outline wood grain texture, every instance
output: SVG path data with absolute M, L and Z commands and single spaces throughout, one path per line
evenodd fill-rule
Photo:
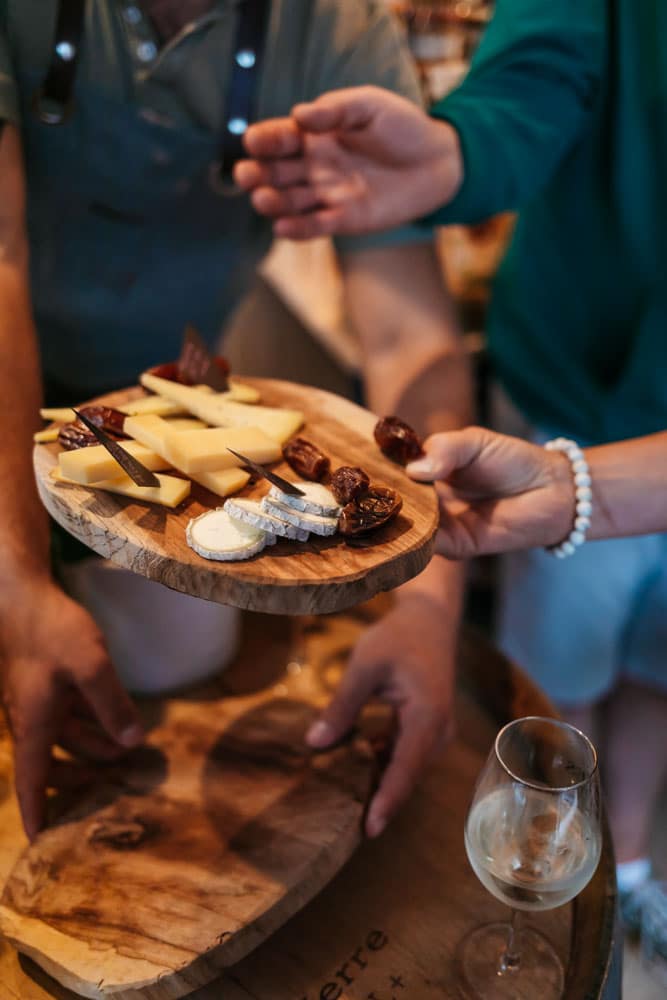
M 313 678 L 287 677 L 260 693 L 223 697 L 221 689 L 200 697 L 152 703 L 158 717 L 145 747 L 128 756 L 121 764 L 97 769 L 85 788 L 61 801 L 58 820 L 17 860 L 0 901 L 0 926 L 4 935 L 63 985 L 87 997 L 134 1000 L 137 996 L 162 1000 L 184 996 L 251 951 L 324 886 L 347 859 L 360 841 L 361 819 L 376 763 L 367 743 L 359 739 L 325 754 L 313 754 L 305 747 L 304 734 L 327 690 Z M 275 645 L 264 643 L 258 655 L 275 656 Z
M 249 561 L 234 563 L 217 563 L 201 558 L 186 545 L 185 529 L 189 520 L 223 502 L 193 482 L 192 495 L 175 512 L 73 485 L 55 483 L 50 477 L 59 449 L 56 444 L 35 446 L 34 462 L 38 488 L 45 507 L 59 524 L 96 552 L 118 564 L 182 592 L 251 610 L 281 614 L 318 614 L 342 610 L 395 587 L 418 574 L 426 566 L 432 554 L 438 519 L 437 497 L 432 486 L 412 482 L 400 467 L 383 457 L 372 437 L 376 416 L 342 398 L 317 389 L 266 379 L 245 379 L 260 390 L 263 404 L 303 409 L 307 419 L 302 433 L 331 457 L 333 469 L 343 464 L 362 465 L 375 483 L 393 487 L 403 496 L 403 510 L 396 520 L 366 541 L 348 543 L 340 536 L 317 538 L 299 544 L 283 540 Z M 115 406 L 142 392 L 138 388 L 104 397 L 104 402 Z M 267 492 L 267 483 L 258 483 L 238 495 L 259 498 Z M 275 470 L 289 478 L 297 478 L 287 465 L 281 464 Z
M 463 842 L 463 823 L 475 780 L 499 726 L 521 714 L 550 714 L 553 708 L 527 678 L 476 636 L 467 636 L 460 651 L 460 687 L 457 702 L 458 736 L 427 774 L 407 806 L 379 841 L 364 844 L 325 890 L 251 954 L 190 995 L 193 1000 L 460 1000 L 455 955 L 458 941 L 480 922 L 506 918 L 507 910 L 484 890 L 467 863 Z M 528 920 L 550 937 L 567 966 L 566 1000 L 621 1000 L 609 976 L 614 949 L 615 896 L 611 842 L 606 828 L 601 864 L 592 881 L 575 903 L 549 913 L 531 914 Z M 337 682 L 349 651 L 374 613 L 366 607 L 347 614 L 307 622 L 291 660 L 300 662 L 300 684 L 315 682 L 331 691 Z M 75 996 L 9 947 L 0 946 L 0 997 L 4 1000 L 75 1000 Z M 23 844 L 15 802 L 10 791 L 8 746 L 0 744 L 0 796 L 0 878 L 10 869 Z M 266 665 L 256 655 L 247 661 L 259 666 L 245 670 L 239 681 L 248 685 Z

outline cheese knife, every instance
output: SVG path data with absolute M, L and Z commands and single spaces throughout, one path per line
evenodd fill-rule
M 145 467 L 141 462 L 131 455 L 117 442 L 81 412 L 74 409 L 75 416 L 95 435 L 98 440 L 108 451 L 133 481 L 140 487 L 160 487 L 160 482 L 156 475 Z
M 305 496 L 304 492 L 298 487 L 274 473 L 271 472 L 261 465 L 256 463 L 240 453 L 230 448 L 226 448 L 229 452 L 242 461 L 249 470 L 258 476 L 265 479 L 274 485 L 283 493 L 293 496 Z

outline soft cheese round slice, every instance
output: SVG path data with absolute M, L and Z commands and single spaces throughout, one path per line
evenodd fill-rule
M 279 536 L 300 541 L 307 541 L 309 533 L 292 523 L 264 510 L 260 501 L 248 499 L 236 498 L 225 501 L 224 508 L 232 517 L 261 530 L 271 533 L 275 536 Z
M 341 510 L 332 492 L 326 487 L 319 483 L 304 481 L 297 481 L 292 484 L 297 487 L 303 492 L 304 496 L 296 496 L 282 492 L 277 486 L 272 486 L 269 493 L 270 497 L 294 509 L 327 517 L 338 516 Z
M 297 510 L 282 503 L 269 495 L 262 500 L 263 510 L 280 518 L 286 520 L 300 528 L 321 536 L 329 536 L 334 534 L 338 527 L 338 518 L 324 516 Z
M 186 538 L 189 546 L 200 555 L 205 558 L 218 561 L 235 561 L 248 559 L 262 551 L 267 543 L 267 533 L 233 518 L 224 509 L 220 508 L 205 513 L 190 521 L 186 530 Z

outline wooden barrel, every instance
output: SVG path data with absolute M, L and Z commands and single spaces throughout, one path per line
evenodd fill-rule
M 554 714 L 550 704 L 529 679 L 479 637 L 468 632 L 461 643 L 456 738 L 425 776 L 407 806 L 378 841 L 364 843 L 347 865 L 317 897 L 254 952 L 222 974 L 216 982 L 191 994 L 193 1000 L 432 1000 L 458 997 L 456 951 L 459 942 L 476 924 L 506 918 L 508 910 L 485 891 L 470 869 L 464 850 L 463 825 L 475 780 L 499 728 L 510 719 L 530 714 Z M 548 935 L 567 967 L 566 1000 L 618 1000 L 620 994 L 619 940 L 615 932 L 616 901 L 612 844 L 605 824 L 602 857 L 596 875 L 574 903 L 548 913 L 530 914 L 529 922 Z M 370 617 L 367 607 L 333 617 L 307 620 L 289 660 L 306 670 L 314 670 L 334 685 L 351 647 Z M 75 996 L 52 981 L 37 967 L 0 942 L 0 997 L 15 1000 L 71 1000 Z M 277 620 L 248 616 L 245 621 L 253 636 L 275 634 Z M 238 680 L 246 689 L 253 681 L 246 673 Z M 153 986 L 150 999 L 163 997 Z

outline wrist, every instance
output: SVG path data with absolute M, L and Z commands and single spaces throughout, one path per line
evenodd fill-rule
M 432 151 L 434 195 L 437 199 L 437 207 L 446 206 L 456 195 L 463 184 L 464 172 L 463 155 L 459 136 L 457 130 L 448 122 L 432 118 L 433 151 Z

